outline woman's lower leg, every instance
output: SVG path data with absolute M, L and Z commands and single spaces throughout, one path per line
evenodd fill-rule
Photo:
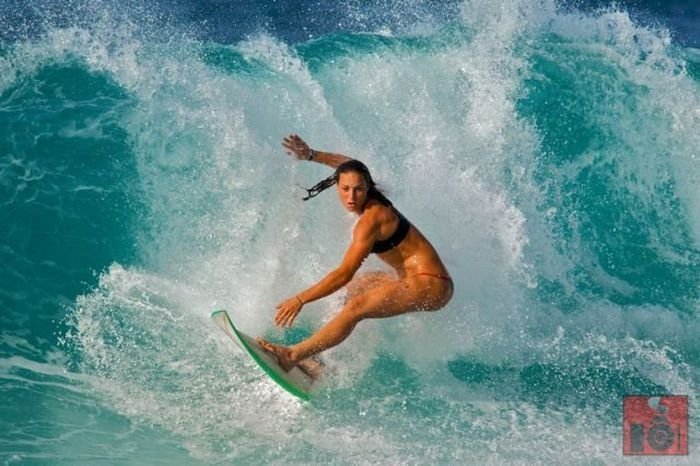
M 356 325 L 358 320 L 349 316 L 347 311 L 341 313 L 304 341 L 289 347 L 291 358 L 295 361 L 303 360 L 327 349 L 338 345 L 348 337 Z

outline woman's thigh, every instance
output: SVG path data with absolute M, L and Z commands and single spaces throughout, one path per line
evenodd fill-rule
M 348 302 L 354 298 L 375 288 L 382 285 L 396 280 L 396 277 L 390 273 L 382 271 L 374 271 L 356 275 L 346 286 L 346 291 L 345 302 Z
M 432 287 L 430 281 L 419 277 L 410 277 L 403 279 L 387 279 L 375 287 L 363 293 L 357 295 L 348 301 L 341 312 L 351 314 L 357 321 L 366 318 L 384 318 L 415 311 L 437 310 L 445 305 L 447 300 L 444 299 L 443 292 Z

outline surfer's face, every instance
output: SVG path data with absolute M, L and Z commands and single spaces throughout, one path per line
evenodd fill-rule
M 367 199 L 368 189 L 368 185 L 363 175 L 357 172 L 349 171 L 339 175 L 337 185 L 337 189 L 340 199 L 347 211 L 360 213 Z

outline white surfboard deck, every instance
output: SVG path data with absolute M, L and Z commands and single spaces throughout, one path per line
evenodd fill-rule
M 276 360 L 259 345 L 255 339 L 244 333 L 236 328 L 226 310 L 217 310 L 210 315 L 214 321 L 252 360 L 275 382 L 286 391 L 299 398 L 305 400 L 309 400 L 311 396 L 310 391 L 313 384 L 313 379 L 297 367 L 292 368 L 290 371 L 286 372 L 279 366 Z

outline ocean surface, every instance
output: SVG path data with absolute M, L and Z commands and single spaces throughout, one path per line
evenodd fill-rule
M 0 6 L 0 464 L 300 464 L 700 464 L 700 6 L 696 0 L 599 2 L 536 0 L 226 1 L 4 0 Z M 366 162 L 390 199 L 436 245 L 456 282 L 455 297 L 442 312 L 363 322 L 344 344 L 323 354 L 328 370 L 311 403 L 299 402 L 270 383 L 211 322 L 209 312 L 224 307 L 247 332 L 291 343 L 305 337 L 339 309 L 342 294 L 306 306 L 294 330 L 283 332 L 273 327 L 274 305 L 320 279 L 340 261 L 354 224 L 331 192 L 302 203 L 303 189 L 330 173 L 325 167 L 290 160 L 281 149 L 282 136 L 297 132 L 315 148 L 346 153 Z M 622 396 L 686 394 L 690 402 L 689 456 L 626 459 L 622 454 Z M 382 267 L 374 258 L 363 269 Z

